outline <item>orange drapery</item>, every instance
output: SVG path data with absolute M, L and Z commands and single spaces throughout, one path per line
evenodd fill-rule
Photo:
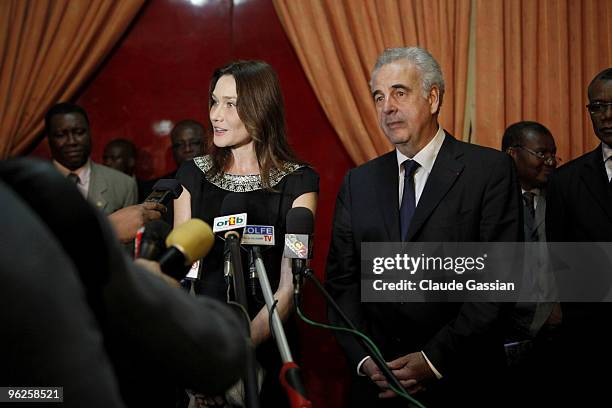
M 387 0 L 374 1 L 366 0 L 339 1 L 335 0 L 273 0 L 277 13 L 299 58 L 311 85 L 327 116 L 353 161 L 360 164 L 390 150 L 391 146 L 380 129 L 369 89 L 370 74 L 377 57 L 387 47 L 420 46 L 429 50 L 441 65 L 447 88 L 440 117 L 440 121 L 443 127 L 460 138 L 463 129 L 469 38 L 470 0 L 413 0 L 409 1 Z
M 596 73 L 612 65 L 612 3 L 608 0 L 547 0 L 543 1 L 527 0 L 477 0 L 476 18 L 476 103 L 474 141 L 479 144 L 490 146 L 499 149 L 503 132 L 509 124 L 522 120 L 534 120 L 542 123 L 550 129 L 557 143 L 559 155 L 567 161 L 591 149 L 599 142 L 592 130 L 590 119 L 585 107 L 587 103 L 587 86 Z
M 145 0 L 90 0 L 86 1 L 56 0 L 5 0 L 0 2 L 0 159 L 20 154 L 34 142 L 42 130 L 45 111 L 56 102 L 69 100 L 117 42 L 143 4 Z

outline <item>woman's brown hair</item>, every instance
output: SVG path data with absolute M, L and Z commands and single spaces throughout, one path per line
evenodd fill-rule
M 212 95 L 219 78 L 226 75 L 232 75 L 236 82 L 237 98 L 237 112 L 253 142 L 261 174 L 262 185 L 266 188 L 270 188 L 270 172 L 272 168 L 283 169 L 283 162 L 289 161 L 298 162 L 287 141 L 284 111 L 284 103 L 277 75 L 270 65 L 262 61 L 235 61 L 216 70 L 211 80 L 209 90 L 209 111 L 213 103 Z M 212 159 L 213 165 L 210 171 L 212 175 L 225 171 L 231 164 L 232 157 L 230 147 L 215 147 L 212 136 L 209 140 L 209 149 Z

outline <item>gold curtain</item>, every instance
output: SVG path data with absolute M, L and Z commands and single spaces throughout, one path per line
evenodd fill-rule
M 385 48 L 405 46 L 420 46 L 429 50 L 440 63 L 446 83 L 446 92 L 440 118 L 443 127 L 460 138 L 463 127 L 466 89 L 469 36 L 470 0 L 413 0 L 409 1 L 387 0 L 372 1 L 368 0 L 274 0 L 276 11 L 295 50 L 310 83 L 329 120 L 354 162 L 360 164 L 390 150 L 391 146 L 380 130 L 369 87 L 370 74 L 377 57 Z
M 587 87 L 593 76 L 605 68 L 612 66 L 612 3 L 608 0 L 542 0 L 477 0 L 476 13 L 476 102 L 474 142 L 499 149 L 503 132 L 509 124 L 522 120 L 534 120 L 542 123 L 550 129 L 557 143 L 559 155 L 567 161 L 593 148 L 598 142 L 592 130 L 591 123 L 585 107 L 587 103 Z
M 44 113 L 56 102 L 69 100 L 117 42 L 143 4 L 145 0 L 77 0 L 2 0 L 0 4 L 0 159 L 20 154 L 35 141 L 43 127 Z

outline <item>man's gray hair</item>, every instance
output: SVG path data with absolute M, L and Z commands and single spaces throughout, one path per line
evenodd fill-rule
M 383 66 L 399 60 L 406 60 L 415 66 L 420 71 L 422 80 L 422 89 L 425 98 L 435 84 L 439 89 L 440 106 L 442 103 L 445 87 L 444 81 L 441 69 L 438 63 L 428 51 L 422 48 L 416 47 L 406 47 L 404 48 L 388 48 L 378 57 L 372 75 L 372 79 L 376 75 L 379 69 Z

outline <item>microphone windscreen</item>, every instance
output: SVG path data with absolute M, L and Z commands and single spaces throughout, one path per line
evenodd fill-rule
M 178 199 L 182 192 L 182 187 L 179 181 L 174 179 L 159 179 L 154 185 L 152 191 L 170 191 L 173 199 Z
M 237 193 L 229 193 L 224 198 L 221 205 L 220 216 L 224 216 L 238 214 L 247 212 L 248 204 L 247 198 L 245 194 Z
M 309 235 L 313 233 L 314 229 L 314 218 L 313 214 L 311 210 L 305 207 L 294 207 L 289 210 L 286 217 L 286 232 L 289 234 L 305 234 Z
M 190 264 L 206 256 L 211 249 L 214 243 L 214 235 L 212 230 L 208 224 L 199 219 L 192 219 L 180 225 L 171 231 L 166 240 L 166 245 L 169 248 L 174 246 L 182 252 L 186 260 Z

